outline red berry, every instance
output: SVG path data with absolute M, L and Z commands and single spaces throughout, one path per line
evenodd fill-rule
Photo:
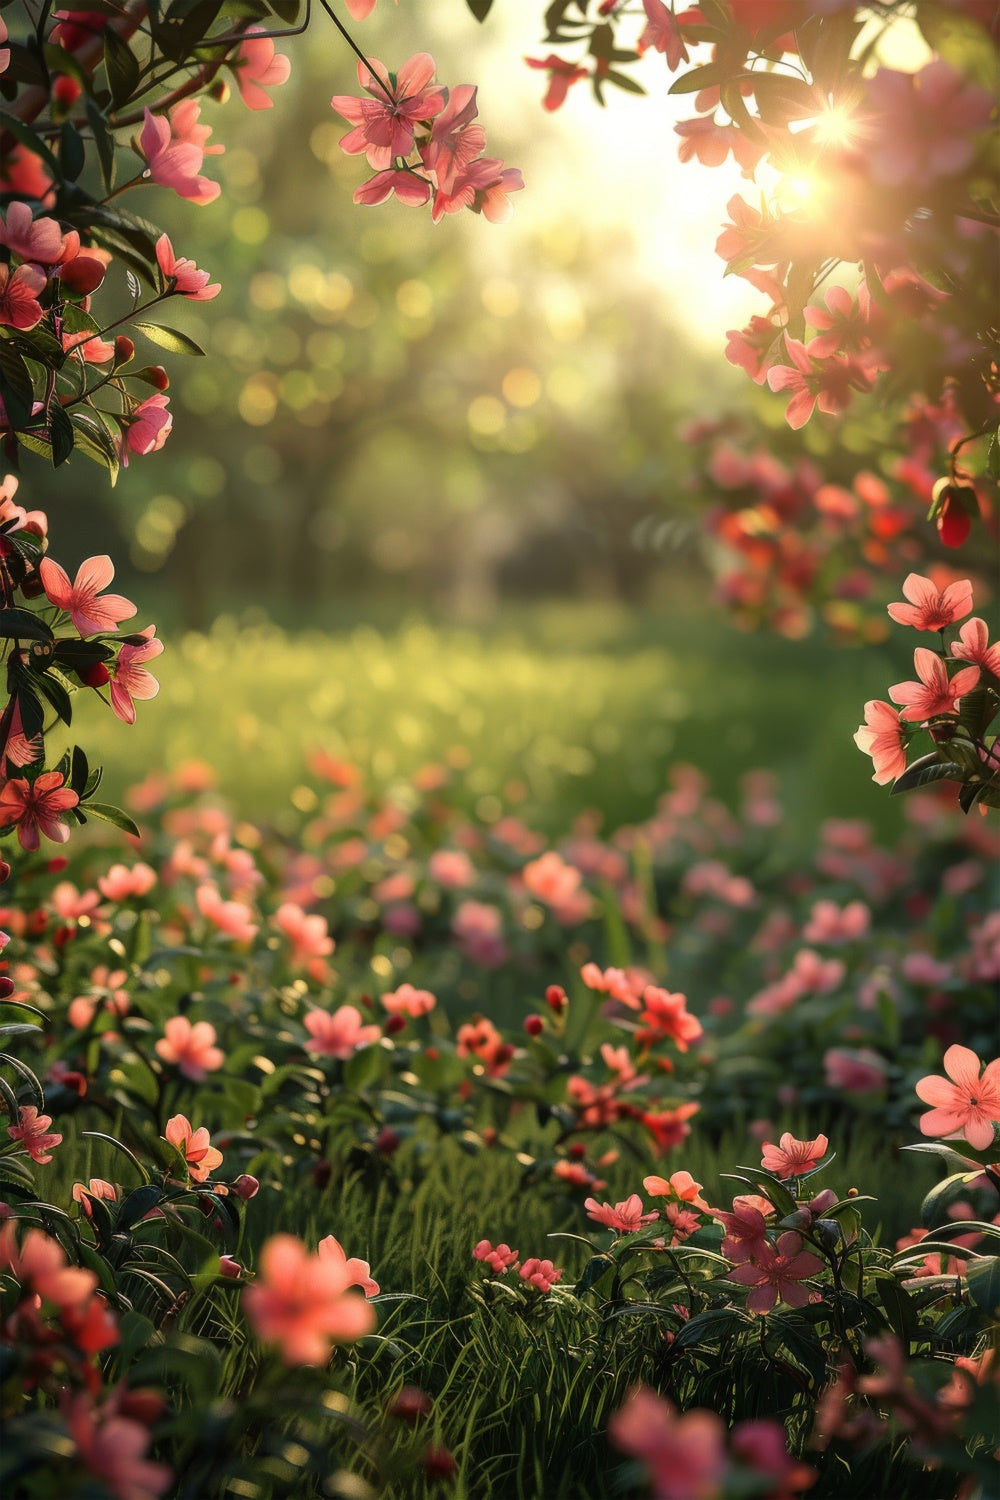
M 542 1034 L 544 1027 L 544 1022 L 541 1016 L 534 1014 L 529 1014 L 524 1021 L 524 1030 L 529 1036 L 536 1037 Z

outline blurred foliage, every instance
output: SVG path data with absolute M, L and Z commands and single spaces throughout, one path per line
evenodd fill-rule
M 133 463 L 116 490 L 59 519 L 71 551 L 107 550 L 141 572 L 160 570 L 190 624 L 206 625 L 227 590 L 271 606 L 286 598 L 315 609 L 333 592 L 361 597 L 378 590 L 443 602 L 468 618 L 487 614 L 498 595 L 564 592 L 635 597 L 662 565 L 648 532 L 680 490 L 681 445 L 672 430 L 711 388 L 709 359 L 693 353 L 659 301 L 635 281 L 629 232 L 597 242 L 557 210 L 499 230 L 478 217 L 437 225 L 395 204 L 371 211 L 352 204 L 359 164 L 338 149 L 345 124 L 327 107 L 331 86 L 353 88 L 353 66 L 326 27 L 283 45 L 293 58 L 294 76 L 271 110 L 251 115 L 234 99 L 217 115 L 216 132 L 227 150 L 212 166 L 224 186 L 219 205 L 203 209 L 174 202 L 168 227 L 176 250 L 209 269 L 224 291 L 209 307 L 171 307 L 171 319 L 204 346 L 208 358 L 173 362 L 172 404 L 179 418 L 165 451 Z M 406 55 L 396 16 L 365 31 L 372 55 Z M 491 127 L 508 159 L 518 156 L 512 113 Z M 689 568 L 690 528 L 682 524 L 661 537 Z M 441 51 L 440 75 L 457 79 L 470 64 Z M 52 477 L 33 470 L 32 492 L 53 504 Z

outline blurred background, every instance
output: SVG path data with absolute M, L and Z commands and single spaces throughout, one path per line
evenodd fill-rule
M 278 782 L 294 787 L 295 763 L 317 741 L 398 775 L 420 765 L 434 744 L 460 743 L 484 760 L 505 743 L 498 781 L 526 765 L 540 807 L 566 782 L 578 807 L 596 800 L 617 818 L 646 811 L 672 758 L 696 760 L 726 789 L 751 766 L 783 766 L 805 838 L 818 817 L 850 809 L 892 825 L 897 815 L 850 741 L 866 698 L 884 695 L 894 643 L 864 652 L 738 633 L 710 602 L 695 457 L 680 435 L 689 423 L 750 406 L 766 440 L 788 447 L 782 405 L 725 363 L 725 330 L 745 323 L 760 297 L 739 278 L 725 279 L 712 249 L 731 194 L 747 189 L 734 162 L 713 171 L 678 163 L 673 123 L 691 113 L 684 96 L 670 99 L 664 59 L 652 53 L 641 71 L 649 97 L 610 93 L 602 110 L 580 84 L 556 115 L 541 109 L 546 75 L 524 66 L 524 53 L 545 57 L 539 9 L 524 0 L 498 5 L 481 27 L 458 0 L 439 0 L 419 12 L 384 4 L 354 32 L 369 53 L 395 68 L 415 50 L 432 50 L 442 83 L 477 82 L 488 151 L 525 172 L 511 223 L 499 227 L 466 212 L 432 225 L 428 211 L 351 203 L 368 165 L 338 149 L 347 125 L 329 106 L 331 94 L 359 92 L 353 56 L 321 14 L 306 35 L 282 42 L 294 70 L 269 111 L 248 112 L 237 95 L 203 112 L 226 151 L 206 164 L 224 191 L 207 209 L 164 197 L 156 209 L 175 246 L 224 286 L 211 304 L 173 300 L 157 315 L 202 343 L 204 360 L 140 348 L 139 359 L 169 364 L 174 430 L 163 452 L 133 461 L 114 489 L 81 459 L 73 510 L 33 471 L 32 493 L 57 514 L 67 562 L 105 550 L 119 563 L 117 583 L 166 640 L 160 703 L 143 708 L 137 730 L 106 735 L 110 776 L 195 754 L 215 763 L 224 787 L 250 805 Z

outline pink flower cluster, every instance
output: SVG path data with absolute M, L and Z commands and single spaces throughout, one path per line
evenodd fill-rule
M 376 174 L 354 192 L 355 203 L 377 206 L 393 195 L 408 207 L 431 203 L 433 221 L 467 207 L 496 223 L 505 222 L 513 213 L 508 195 L 524 187 L 520 170 L 504 167 L 502 160 L 484 156 L 485 132 L 477 121 L 476 86 L 464 85 L 449 90 L 434 83 L 435 62 L 429 54 L 419 52 L 392 74 L 377 60 L 358 64 L 358 79 L 368 98 L 336 94 L 330 104 L 354 127 L 339 142 L 346 153 L 364 155 Z

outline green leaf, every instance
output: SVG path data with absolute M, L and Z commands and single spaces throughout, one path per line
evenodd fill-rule
M 174 353 L 202 356 L 205 351 L 189 336 L 178 331 L 160 325 L 137 321 L 132 324 L 133 328 L 143 334 L 152 342 Z
M 165 1198 L 162 1188 L 156 1183 L 147 1183 L 133 1190 L 123 1199 L 116 1216 L 115 1227 L 117 1232 L 128 1231 Z
M 931 50 L 959 71 L 967 79 L 995 93 L 997 83 L 995 50 L 988 32 L 971 17 L 938 0 L 919 0 L 916 11 L 916 18 L 920 31 Z
M 493 4 L 493 0 L 466 0 L 469 9 L 475 19 L 481 23 L 485 20 L 491 9 Z
M 75 412 L 72 421 L 75 432 L 75 446 L 77 451 L 91 460 L 100 464 L 108 470 L 112 485 L 117 481 L 120 467 L 119 449 L 102 422 L 89 419 Z
M 122 810 L 112 805 L 88 801 L 82 804 L 88 816 L 93 816 L 116 827 L 122 831 L 135 837 L 140 837 L 140 830 L 133 820 Z
M 599 1282 L 604 1275 L 616 1265 L 614 1259 L 605 1253 L 593 1257 L 589 1260 L 579 1280 L 574 1288 L 574 1293 L 578 1298 Z
M 52 467 L 59 467 L 71 456 L 74 445 L 74 428 L 68 414 L 59 402 L 57 397 L 53 396 L 47 412 L 52 450 Z
M 699 91 L 704 88 L 720 84 L 728 74 L 719 64 L 712 63 L 692 70 L 678 77 L 667 91 L 671 94 L 685 94 Z
M 980 1165 L 973 1159 L 959 1153 L 942 1141 L 932 1141 L 906 1145 L 900 1148 L 905 1151 L 924 1154 L 935 1154 L 956 1171 L 968 1171 L 977 1173 L 982 1170 Z
M 85 164 L 86 153 L 83 139 L 71 122 L 67 120 L 62 123 L 60 134 L 60 157 L 64 177 L 69 181 L 76 181 Z
M 87 97 L 85 104 L 87 117 L 94 139 L 101 168 L 102 177 L 105 189 L 109 193 L 113 190 L 116 176 L 117 154 L 115 138 L 109 127 L 105 116 L 92 97 Z
M 907 1348 L 912 1341 L 919 1337 L 919 1320 L 916 1309 L 911 1299 L 892 1275 L 886 1272 L 874 1272 L 876 1290 L 890 1326 Z
M 30 421 L 35 397 L 31 375 L 21 354 L 11 346 L 7 338 L 0 340 L 0 392 L 10 420 L 15 429 Z
M 738 1173 L 722 1174 L 727 1178 L 742 1181 L 756 1191 L 762 1192 L 773 1204 L 779 1216 L 783 1217 L 796 1211 L 798 1206 L 794 1197 L 784 1185 L 762 1168 L 739 1166 Z
M 46 697 L 60 719 L 66 724 L 70 724 L 72 720 L 72 701 L 70 695 L 64 686 L 55 676 L 48 672 L 43 672 L 36 675 L 35 681 L 41 693 Z
M 104 63 L 113 106 L 117 110 L 130 101 L 137 90 L 140 79 L 140 64 L 130 48 L 112 27 L 107 27 L 104 32 Z
M 961 767 L 955 763 L 947 760 L 942 760 L 939 752 L 931 752 L 911 764 L 892 784 L 890 795 L 894 795 L 921 787 L 945 779 L 962 780 L 963 774 Z
M 125 1156 L 135 1167 L 144 1183 L 149 1181 L 149 1173 L 135 1154 L 121 1142 L 115 1138 L 104 1133 L 91 1131 L 83 1131 L 82 1137 L 101 1140 L 109 1144 Z
M 982 1258 L 967 1267 L 965 1275 L 969 1293 L 976 1305 L 993 1320 L 1000 1318 L 1000 1257 L 992 1256 Z
M 745 1319 L 740 1312 L 732 1308 L 724 1309 L 709 1309 L 688 1320 L 677 1332 L 671 1346 L 672 1350 L 688 1347 L 698 1343 L 703 1339 L 708 1343 L 716 1343 L 723 1334 L 745 1323 Z
M 53 633 L 47 624 L 28 610 L 16 607 L 0 608 L 0 637 L 51 642 L 55 639 Z
M 344 1086 L 358 1092 L 374 1081 L 380 1072 L 383 1054 L 382 1049 L 377 1045 L 370 1045 L 354 1053 L 344 1064 L 343 1076 Z
M 948 1205 L 978 1172 L 971 1173 L 966 1171 L 953 1174 L 936 1184 L 925 1197 L 921 1206 L 921 1223 L 930 1229 L 945 1221 Z

